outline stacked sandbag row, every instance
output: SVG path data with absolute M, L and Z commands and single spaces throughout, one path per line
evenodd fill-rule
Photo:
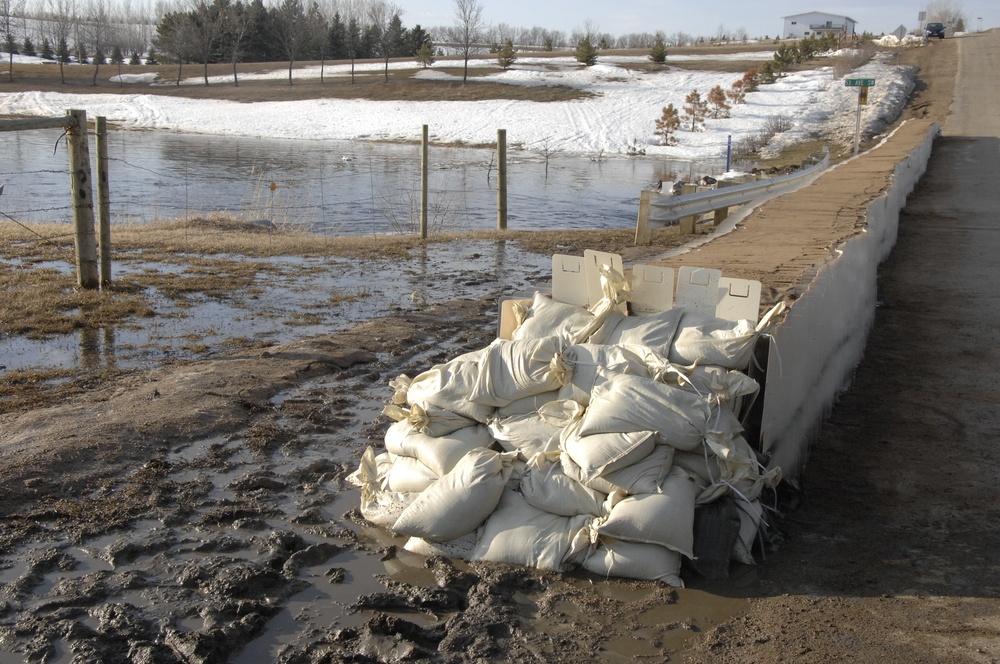
M 578 564 L 597 574 L 656 580 L 680 587 L 681 557 L 694 558 L 695 508 L 727 496 L 740 506 L 740 533 L 721 556 L 752 563 L 750 551 L 761 521 L 760 491 L 779 482 L 779 472 L 763 473 L 736 417 L 744 398 L 753 397 L 759 386 L 744 374 L 757 338 L 766 328 L 744 321 L 734 323 L 675 310 L 647 316 L 626 316 L 608 303 L 593 312 L 537 294 L 511 340 L 497 340 L 486 348 L 438 365 L 410 380 L 402 375 L 390 384 L 397 391 L 385 412 L 397 420 L 385 435 L 386 450 L 380 454 L 369 448 L 352 478 L 362 489 L 361 511 L 368 520 L 411 538 L 405 548 L 420 553 L 511 563 L 557 571 Z

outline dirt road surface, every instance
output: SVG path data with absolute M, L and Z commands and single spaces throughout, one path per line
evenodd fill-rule
M 902 57 L 921 66 L 921 81 L 907 117 L 945 120 L 957 79 L 954 109 L 924 177 L 902 217 L 898 245 L 880 273 L 880 306 L 864 362 L 815 442 L 803 474 L 801 507 L 776 524 L 783 537 L 758 566 L 743 566 L 722 582 L 693 578 L 682 592 L 654 584 L 418 557 L 401 550 L 402 541 L 364 523 L 345 477 L 366 445 L 378 444 L 387 424 L 379 416 L 389 379 L 488 344 L 495 326 L 496 302 L 463 300 L 360 325 L 356 330 L 256 352 L 129 375 L 79 398 L 0 418 L 0 662 L 314 662 L 441 661 L 1000 662 L 1000 591 L 997 423 L 997 334 L 995 180 L 1000 155 L 995 113 L 998 85 L 990 59 L 1000 52 L 1000 32 L 932 44 Z M 816 223 L 802 239 L 772 233 L 760 257 L 785 256 L 776 267 L 732 260 L 753 242 L 767 242 L 762 220 L 783 223 L 780 204 L 765 206 L 716 249 L 703 248 L 698 263 L 762 279 L 772 300 L 793 296 L 809 263 L 858 229 L 855 208 L 882 185 L 858 194 L 858 177 L 872 179 L 875 165 L 829 185 L 843 225 Z

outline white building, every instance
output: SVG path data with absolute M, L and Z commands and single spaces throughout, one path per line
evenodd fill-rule
M 796 39 L 811 36 L 822 36 L 827 33 L 832 33 L 849 39 L 854 35 L 857 22 L 850 17 L 815 11 L 783 17 L 784 25 L 782 37 L 788 39 Z

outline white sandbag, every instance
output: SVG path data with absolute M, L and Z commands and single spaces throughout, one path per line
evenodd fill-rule
M 586 437 L 580 434 L 582 424 L 586 419 L 564 428 L 560 437 L 560 446 L 579 467 L 582 481 L 588 481 L 600 475 L 626 467 L 648 456 L 656 447 L 656 434 L 651 431 L 636 431 L 605 433 L 597 433 Z
M 671 362 L 685 364 L 717 365 L 730 369 L 745 370 L 749 365 L 757 338 L 770 332 L 783 318 L 786 308 L 785 303 L 781 302 L 771 309 L 756 326 L 749 320 L 730 321 L 690 311 L 685 312 L 668 356 Z
M 638 431 L 655 431 L 659 436 L 661 441 L 683 451 L 696 448 L 703 439 L 711 412 L 708 402 L 698 396 L 648 378 L 623 374 L 602 374 L 592 392 L 590 405 L 583 419 L 579 435 L 584 436 L 604 433 Z
M 571 342 L 576 339 L 578 334 L 589 326 L 594 319 L 594 315 L 584 307 L 555 301 L 539 292 L 535 292 L 533 298 L 528 318 L 513 331 L 512 339 L 519 340 L 536 339 L 557 336 Z
M 394 523 L 399 516 L 419 494 L 415 493 L 402 493 L 384 490 L 381 485 L 391 468 L 392 462 L 387 453 L 376 455 L 373 448 L 368 447 L 363 454 L 357 470 L 348 476 L 348 481 L 359 488 L 361 493 L 360 511 L 367 520 L 382 527 L 387 527 Z
M 559 390 L 553 390 L 515 400 L 506 405 L 499 408 L 495 411 L 495 416 L 501 419 L 517 415 L 532 414 L 538 412 L 540 408 L 548 402 L 559 399 Z
M 737 501 L 738 512 L 740 516 L 741 524 L 739 532 L 734 544 L 731 559 L 737 562 L 750 565 L 757 564 L 752 552 L 762 520 L 763 509 L 759 501 L 754 501 L 750 504 L 741 501 Z
M 591 343 L 604 344 L 622 344 L 644 346 L 662 354 L 669 352 L 682 319 L 683 312 L 680 308 L 643 316 L 630 316 L 610 318 L 600 330 L 591 337 Z
M 564 450 L 560 450 L 560 455 L 559 460 L 564 472 L 567 476 L 596 491 L 606 494 L 616 491 L 617 487 L 600 476 L 592 477 L 588 479 L 584 477 L 584 473 L 580 467 Z
M 679 553 L 658 545 L 625 541 L 601 537 L 597 548 L 583 561 L 583 567 L 592 573 L 605 577 L 620 577 L 662 582 L 676 588 L 683 588 L 684 584 L 679 575 L 682 561 Z
M 493 512 L 512 472 L 512 462 L 516 455 L 479 448 L 471 451 L 448 473 L 443 476 L 415 499 L 399 516 L 391 528 L 397 533 L 437 541 L 452 540 L 472 532 Z
M 520 484 L 520 490 L 525 499 L 531 506 L 549 513 L 561 516 L 575 516 L 583 514 L 600 515 L 607 496 L 586 486 L 567 476 L 558 461 L 541 454 L 530 459 Z
M 406 391 L 406 402 L 412 404 L 433 405 L 470 418 L 478 422 L 485 423 L 492 415 L 494 410 L 492 406 L 471 402 L 468 397 L 474 389 L 479 376 L 480 361 L 460 359 L 437 365 L 413 378 Z
M 571 517 L 557 516 L 532 507 L 521 494 L 513 491 L 505 491 L 496 510 L 488 519 L 480 534 L 479 542 L 469 560 L 499 562 L 522 565 L 550 571 L 560 571 L 564 563 L 574 561 L 583 556 L 589 550 L 588 525 L 593 517 L 586 515 Z
M 417 458 L 439 477 L 451 471 L 460 460 L 470 451 L 477 448 L 490 448 L 494 441 L 487 427 L 480 424 L 455 431 L 443 436 L 431 436 L 415 430 L 405 419 L 390 426 L 385 436 L 386 449 L 395 455 Z
M 595 523 L 595 531 L 598 536 L 615 538 L 627 541 L 654 544 L 666 547 L 690 558 L 693 554 L 693 534 L 695 499 L 698 488 L 693 479 L 682 469 L 674 467 L 661 487 L 661 493 L 642 494 L 625 498 L 615 504 L 606 519 Z
M 477 380 L 468 394 L 468 399 L 478 404 L 495 407 L 505 406 L 518 399 L 557 389 L 569 382 L 571 368 L 565 363 L 562 351 L 567 342 L 558 337 L 510 341 L 497 339 L 487 347 L 487 353 L 480 362 Z
M 672 466 L 672 461 L 676 451 L 673 447 L 666 445 L 657 445 L 653 452 L 643 459 L 621 469 L 603 474 L 600 479 L 627 495 L 659 492 L 662 484 L 668 475 Z M 597 488 L 588 482 L 587 485 L 593 488 Z
M 406 456 L 396 456 L 383 481 L 383 488 L 388 491 L 404 493 L 418 493 L 425 490 L 438 479 L 438 475 L 417 459 Z
M 443 556 L 449 558 L 468 560 L 478 542 L 478 534 L 476 530 L 468 534 L 453 540 L 435 542 L 420 538 L 410 537 L 404 545 L 404 549 L 410 552 L 429 557 L 436 556 Z
M 749 443 L 741 435 L 731 438 L 711 432 L 706 439 L 711 458 L 714 460 L 712 484 L 700 493 L 697 499 L 698 504 L 704 504 L 715 500 L 724 495 L 731 494 L 740 502 L 748 502 L 756 500 L 764 488 L 773 488 L 781 481 L 781 468 L 777 467 L 763 472 Z
M 508 452 L 520 452 L 525 459 L 529 459 L 539 453 L 558 449 L 560 428 L 544 421 L 537 412 L 500 419 L 494 418 L 488 424 L 489 430 L 493 438 Z
M 645 376 L 649 373 L 644 359 L 623 346 L 588 344 L 571 345 L 564 353 L 566 360 L 572 367 L 572 377 L 569 383 L 560 388 L 558 395 L 559 400 L 573 400 L 585 406 L 589 404 L 591 392 L 597 379 L 599 370 L 610 373 L 626 373 Z
M 417 431 L 433 436 L 442 436 L 463 428 L 474 425 L 476 421 L 448 410 L 430 404 L 414 403 L 408 409 L 398 404 L 390 404 L 384 407 L 382 413 L 397 422 L 405 420 Z

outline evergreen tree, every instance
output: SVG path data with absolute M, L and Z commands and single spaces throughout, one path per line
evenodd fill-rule
M 730 90 L 726 91 L 727 98 L 734 104 L 741 104 L 745 103 L 745 97 L 746 93 L 744 79 L 739 79 L 731 84 Z
M 517 59 L 516 50 L 513 44 L 512 39 L 508 38 L 504 42 L 498 51 L 497 58 L 498 65 L 505 70 L 509 69 Z
M 672 103 L 662 109 L 661 117 L 655 121 L 655 129 L 654 134 L 661 137 L 663 145 L 672 145 L 676 143 L 676 139 L 673 135 L 676 130 L 680 128 L 680 119 L 678 113 Z
M 160 64 L 158 61 L 158 57 L 155 49 L 151 46 L 148 51 L 146 55 L 146 65 L 156 65 Z
M 69 63 L 71 60 L 71 56 L 65 37 L 60 37 L 56 50 L 56 57 L 60 63 Z
M 587 66 L 591 66 L 597 63 L 598 56 L 598 50 L 593 46 L 589 37 L 585 36 L 578 41 L 574 54 L 577 61 Z
M 387 29 L 387 33 L 384 37 L 385 48 L 389 57 L 411 57 L 415 54 L 410 49 L 410 42 L 405 28 L 402 23 L 401 17 L 398 13 L 394 13 L 391 17 Z
M 117 64 L 119 65 L 124 63 L 124 57 L 122 52 L 119 46 L 115 45 L 112 50 L 111 61 L 112 64 Z
M 435 61 L 434 54 L 434 48 L 432 43 L 428 37 L 418 49 L 415 55 L 415 59 L 422 67 L 426 68 L 432 65 Z
M 77 45 L 77 62 L 80 64 L 89 64 L 89 60 L 85 48 L 81 45 Z
M 665 43 L 661 34 L 657 34 L 656 40 L 651 48 L 650 55 L 649 57 L 652 62 L 660 64 L 665 63 L 667 52 Z
M 140 65 L 142 64 L 140 56 L 137 51 L 133 51 L 129 61 L 129 65 Z
M 43 38 L 41 54 L 41 57 L 47 60 L 54 60 L 55 56 L 51 44 L 47 38 Z
M 411 51 L 412 52 L 406 55 L 416 55 L 425 42 L 431 42 L 431 37 L 418 23 L 408 32 L 408 39 Z M 433 44 L 431 43 L 431 48 L 433 54 Z
M 685 97 L 685 106 L 683 107 L 684 113 L 691 119 L 690 131 L 695 131 L 703 124 L 708 111 L 707 104 L 695 88 Z
M 94 56 L 93 61 L 95 65 L 100 65 L 108 63 L 106 57 L 104 54 L 102 48 L 98 47 L 95 52 Z
M 349 58 L 349 53 L 347 48 L 346 35 L 347 26 L 344 23 L 339 12 L 336 12 L 330 22 L 328 34 L 329 58 L 336 60 L 340 60 Z
M 713 118 L 725 117 L 724 118 L 730 117 L 730 107 L 726 100 L 727 96 L 721 85 L 715 85 L 709 92 L 707 96 L 707 103 L 711 105 L 713 109 Z
M 37 57 L 37 53 L 35 49 L 34 45 L 31 39 L 27 36 L 24 38 L 22 52 L 26 56 Z

